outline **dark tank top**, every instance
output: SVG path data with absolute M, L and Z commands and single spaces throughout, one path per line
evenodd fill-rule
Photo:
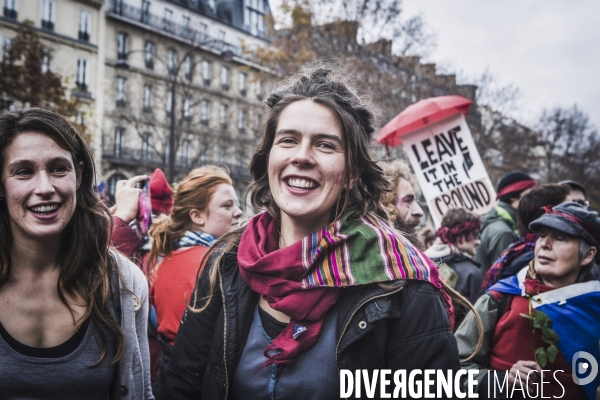
M 47 400 L 53 399 L 68 400 L 88 399 L 93 400 L 107 400 L 109 396 L 109 389 L 114 376 L 114 365 L 110 364 L 114 347 L 110 335 L 106 335 L 108 339 L 107 352 L 100 364 L 94 367 L 102 353 L 102 344 L 100 332 L 94 323 L 85 322 L 71 338 L 60 345 L 49 348 L 36 348 L 24 345 L 9 335 L 7 331 L 0 325 L 0 400 L 8 399 Z
M 322 330 L 318 340 L 312 348 L 301 354 L 294 363 L 287 365 L 272 365 L 260 368 L 267 359 L 264 355 L 265 347 L 273 341 L 263 328 L 257 305 L 248 337 L 232 381 L 232 399 L 239 400 L 251 400 L 266 399 L 273 400 L 296 399 L 327 400 L 339 398 L 339 373 L 335 354 L 337 334 L 336 322 L 338 314 L 338 309 L 335 305 L 326 313 Z

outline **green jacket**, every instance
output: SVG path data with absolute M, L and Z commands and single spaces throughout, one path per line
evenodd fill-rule
M 505 202 L 499 201 L 498 204 L 482 217 L 482 222 L 480 239 L 481 243 L 477 248 L 474 260 L 480 265 L 481 269 L 484 274 L 498 258 L 501 252 L 506 249 L 509 245 L 517 241 L 518 237 L 516 227 L 516 210 Z

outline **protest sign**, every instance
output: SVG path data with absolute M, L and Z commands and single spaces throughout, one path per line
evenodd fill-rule
M 496 193 L 480 157 L 463 114 L 457 114 L 453 116 L 428 126 L 402 137 L 402 142 L 416 175 L 420 186 L 428 205 L 436 227 L 440 226 L 443 214 L 450 208 L 463 207 L 479 215 L 484 215 L 495 203 Z

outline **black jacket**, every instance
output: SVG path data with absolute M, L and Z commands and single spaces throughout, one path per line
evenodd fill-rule
M 441 296 L 436 288 L 427 282 L 408 281 L 391 289 L 385 289 L 376 284 L 344 288 L 338 301 L 340 309 L 337 325 L 337 361 L 339 369 L 408 369 L 429 369 L 460 370 L 457 346 Z M 223 256 L 219 271 L 217 291 L 209 307 L 201 315 L 186 310 L 176 338 L 172 356 L 167 362 L 161 378 L 161 391 L 156 399 L 228 399 L 229 386 L 242 353 L 253 318 L 253 313 L 258 301 L 258 295 L 252 291 L 240 276 L 236 253 L 227 253 Z M 210 258 L 199 280 L 199 300 L 209 293 L 208 272 L 212 263 Z

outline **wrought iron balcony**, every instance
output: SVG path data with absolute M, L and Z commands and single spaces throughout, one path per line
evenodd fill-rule
M 4 7 L 3 10 L 3 16 L 6 18 L 10 19 L 17 20 L 17 18 L 18 14 L 16 9 L 10 9 L 6 7 Z
M 102 159 L 109 162 L 117 164 L 133 166 L 142 166 L 150 168 L 162 167 L 166 166 L 167 162 L 165 155 L 151 149 L 133 148 L 122 146 L 116 146 L 111 142 L 105 142 L 103 146 L 102 155 Z M 175 160 L 175 168 L 179 171 L 185 171 L 200 167 L 207 164 L 215 164 L 200 157 L 190 157 L 178 156 Z M 250 174 L 247 166 L 224 162 L 220 162 L 216 164 L 226 165 L 229 170 L 232 178 L 248 181 L 253 180 Z
M 54 29 L 54 22 L 45 20 L 42 20 L 41 23 L 41 27 L 46 30 L 53 31 Z
M 87 42 L 89 42 L 90 38 L 90 36 L 89 32 L 80 31 L 79 30 L 78 35 L 79 40 Z
M 182 39 L 190 41 L 195 45 L 207 46 L 224 53 L 227 49 L 237 56 L 241 55 L 241 47 L 212 37 L 200 31 L 192 29 L 185 25 L 175 23 L 164 18 L 147 12 L 139 8 L 126 4 L 121 0 L 113 0 L 108 9 L 107 13 L 118 16 L 147 25 L 153 30 L 160 31 L 174 35 Z

